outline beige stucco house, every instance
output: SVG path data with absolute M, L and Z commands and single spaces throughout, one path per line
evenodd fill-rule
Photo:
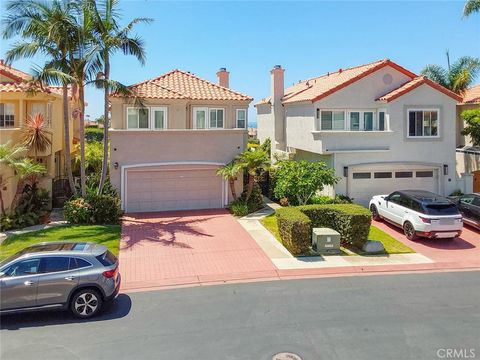
M 216 175 L 216 169 L 230 161 L 246 148 L 248 107 L 253 98 L 229 89 L 229 74 L 224 67 L 217 72 L 218 84 L 213 83 L 186 71 L 174 70 L 155 78 L 132 85 L 130 89 L 142 99 L 144 107 L 136 107 L 131 99 L 112 94 L 111 99 L 111 108 L 110 179 L 121 195 L 123 209 L 127 212 L 143 212 L 190 209 L 220 208 L 226 206 L 230 200 L 228 186 L 224 180 Z M 236 183 L 237 191 L 241 192 L 242 184 L 240 177 Z
M 284 87 L 284 69 L 276 65 L 271 72 L 271 95 L 256 104 L 257 114 L 258 138 L 262 141 L 271 137 L 273 153 L 311 161 L 323 161 L 333 168 L 340 181 L 332 189 L 326 189 L 327 193 L 345 194 L 362 204 L 367 204 L 372 195 L 388 193 L 398 189 L 422 189 L 448 195 L 457 188 L 455 152 L 456 105 L 461 99 L 458 95 L 423 77 L 419 76 L 386 58 L 369 64 L 346 69 L 342 69 L 302 81 L 290 87 Z
M 42 113 L 47 123 L 47 127 L 51 134 L 52 145 L 46 152 L 38 154 L 38 161 L 46 167 L 47 172 L 40 180 L 40 185 L 52 193 L 52 182 L 64 176 L 64 151 L 62 89 L 58 87 L 48 86 L 39 87 L 28 83 L 33 78 L 29 74 L 6 65 L 0 59 L 0 143 L 4 144 L 9 142 L 13 145 L 19 145 L 22 126 L 27 116 L 37 113 Z M 0 165 L 0 176 L 4 179 L 9 179 L 2 189 L 2 194 L 8 210 L 16 192 L 17 179 L 10 168 Z M 71 149 L 73 152 L 74 133 L 78 124 L 71 123 L 70 129 Z M 33 150 L 26 154 L 33 157 Z
M 480 84 L 468 89 L 464 94 L 462 102 L 457 105 L 457 127 L 456 136 L 457 147 L 456 151 L 457 169 L 457 174 L 459 178 L 463 180 L 464 184 L 465 192 L 480 192 L 480 146 L 474 145 L 470 137 L 460 134 L 465 126 L 465 122 L 461 117 L 461 113 L 465 110 L 476 109 L 480 108 Z

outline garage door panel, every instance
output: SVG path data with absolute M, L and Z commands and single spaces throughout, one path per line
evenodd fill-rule
M 137 170 L 127 171 L 126 177 L 127 181 L 125 192 L 126 199 L 125 203 L 127 212 L 138 212 L 161 211 L 218 208 L 223 207 L 223 181 L 220 177 L 216 175 L 216 168 L 205 169 L 185 168 L 177 168 L 164 170 L 160 169 L 148 170 Z

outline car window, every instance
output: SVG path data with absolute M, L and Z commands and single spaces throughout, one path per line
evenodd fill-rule
M 2 271 L 8 276 L 13 277 L 29 275 L 37 274 L 38 272 L 40 260 L 38 259 L 27 259 L 15 263 L 11 265 L 7 268 Z
M 474 196 L 472 195 L 465 195 L 461 197 L 460 198 L 460 203 L 467 204 L 472 204 L 472 203 L 474 200 Z
M 459 214 L 457 206 L 455 204 L 451 203 L 452 204 L 429 204 L 425 206 L 426 212 L 429 215 L 454 215 Z
M 69 266 L 70 258 L 68 257 L 60 257 L 54 256 L 56 257 L 46 257 L 41 259 L 40 273 L 47 273 L 63 271 L 69 270 Z
M 70 269 L 78 269 L 87 267 L 92 266 L 92 264 L 85 260 L 80 258 L 71 258 L 70 265 Z
M 399 204 L 400 203 L 401 195 L 398 193 L 394 193 L 389 196 L 388 201 Z
M 412 205 L 411 206 L 412 200 L 410 198 L 404 195 L 401 195 L 398 204 L 400 205 L 410 209 Z
M 417 212 L 423 213 L 423 209 L 421 205 L 421 204 L 414 200 L 412 200 L 411 205 L 411 209 Z
M 109 251 L 107 250 L 106 252 L 101 255 L 97 256 L 96 257 L 96 258 L 101 264 L 105 266 L 109 266 L 114 265 L 117 261 L 117 259 L 115 255 Z
M 472 204 L 476 206 L 480 206 L 480 197 L 476 196 L 473 200 Z

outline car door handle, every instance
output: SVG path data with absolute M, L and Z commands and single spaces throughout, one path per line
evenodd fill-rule
M 32 281 L 26 281 L 25 280 L 24 285 L 29 286 L 33 285 L 35 283 Z
M 71 281 L 75 279 L 75 277 L 73 276 L 67 276 L 69 277 L 65 277 L 65 279 Z

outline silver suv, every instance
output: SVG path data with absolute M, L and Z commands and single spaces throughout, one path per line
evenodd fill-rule
M 114 299 L 118 293 L 121 279 L 118 269 L 118 259 L 105 246 L 93 243 L 81 242 L 47 242 L 30 246 L 0 263 L 0 313 L 60 308 L 70 309 L 73 314 L 80 318 L 88 318 L 98 314 L 104 302 Z

